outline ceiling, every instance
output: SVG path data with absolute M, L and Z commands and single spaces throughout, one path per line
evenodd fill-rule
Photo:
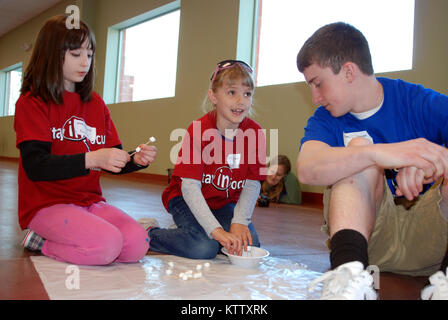
M 62 1 L 60 0 L 0 0 L 0 37 L 6 33 L 17 27 L 38 15 L 49 8 Z

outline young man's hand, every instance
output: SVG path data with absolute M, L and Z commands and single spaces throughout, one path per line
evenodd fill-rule
M 423 186 L 434 181 L 432 178 L 425 178 L 425 174 L 423 170 L 415 167 L 406 167 L 399 170 L 396 179 L 398 186 L 396 193 L 397 196 L 405 196 L 407 200 L 412 200 L 417 197 L 423 190 Z
M 415 167 L 424 171 L 424 178 L 428 180 L 435 181 L 441 177 L 448 178 L 448 149 L 442 147 L 423 138 L 416 139 L 398 143 L 382 144 L 375 144 L 375 162 L 379 167 L 392 169 L 395 168 Z

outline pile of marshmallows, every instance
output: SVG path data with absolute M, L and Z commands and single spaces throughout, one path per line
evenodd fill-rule
M 202 269 L 206 270 L 210 268 L 210 263 L 206 262 L 207 263 L 196 265 L 195 272 L 193 270 L 189 270 L 185 272 L 181 272 L 179 273 L 179 277 L 183 280 L 187 280 L 192 279 L 190 278 L 197 279 L 202 278 Z M 168 262 L 169 267 L 170 268 L 166 270 L 166 275 L 173 275 L 174 262 Z

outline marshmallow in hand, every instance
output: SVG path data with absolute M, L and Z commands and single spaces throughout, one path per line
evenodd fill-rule
M 152 137 L 150 138 L 149 138 L 148 142 L 144 143 L 147 144 L 149 144 L 151 142 L 155 142 L 156 140 L 156 138 Z M 142 151 L 142 148 L 138 147 L 134 149 L 136 150 L 130 155 L 132 155 L 138 152 Z

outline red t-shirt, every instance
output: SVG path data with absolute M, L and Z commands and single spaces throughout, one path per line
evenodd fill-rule
M 164 191 L 162 195 L 162 201 L 167 211 L 169 201 L 174 197 L 182 195 L 181 188 L 181 178 L 189 178 L 198 180 L 202 182 L 202 193 L 209 207 L 213 210 L 218 209 L 229 203 L 237 203 L 246 179 L 255 180 L 265 180 L 266 146 L 265 135 L 259 124 L 247 117 L 240 124 L 235 137 L 232 141 L 225 138 L 220 134 L 216 126 L 216 118 L 214 113 L 210 112 L 190 125 L 183 139 L 182 146 L 172 176 L 170 184 Z
M 85 103 L 81 101 L 79 94 L 65 91 L 63 95 L 64 105 L 57 105 L 53 103 L 44 103 L 40 98 L 31 97 L 29 93 L 21 96 L 16 103 L 14 126 L 16 133 L 16 147 L 23 141 L 36 140 L 46 142 L 51 142 L 51 154 L 58 155 L 69 155 L 83 153 L 121 144 L 115 127 L 111 119 L 109 110 L 100 96 L 94 92 L 91 100 Z M 20 160 L 18 176 L 18 210 L 19 222 L 22 229 L 26 228 L 38 210 L 55 204 L 70 203 L 82 206 L 88 206 L 96 202 L 104 201 L 100 185 L 100 171 L 91 169 L 88 175 L 73 178 L 50 181 L 32 181 L 27 177 Z

